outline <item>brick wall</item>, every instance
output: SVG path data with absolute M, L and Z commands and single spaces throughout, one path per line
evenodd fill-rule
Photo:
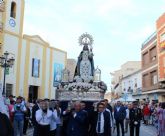
M 159 88 L 158 79 L 158 63 L 157 46 L 157 38 L 155 35 L 153 40 L 153 37 L 150 42 L 149 40 L 144 46 L 141 51 L 142 67 L 142 91 L 148 91 L 152 90 L 157 89 Z

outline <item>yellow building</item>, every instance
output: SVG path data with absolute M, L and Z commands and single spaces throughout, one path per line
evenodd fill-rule
M 56 85 L 55 83 L 59 81 L 61 77 L 61 72 L 63 68 L 65 68 L 66 63 L 67 59 L 67 53 L 59 49 L 52 47 L 38 35 L 31 36 L 27 35 L 23 35 L 24 8 L 25 4 L 24 0 L 0 0 L 0 56 L 6 51 L 10 53 L 9 57 L 15 57 L 15 63 L 13 67 L 9 71 L 8 75 L 6 75 L 6 91 L 7 95 L 12 94 L 16 96 L 20 95 L 25 97 L 28 100 L 39 98 L 55 98 Z M 0 73 L 1 87 L 2 89 L 3 81 L 3 76 L 4 70 L 0 69 Z

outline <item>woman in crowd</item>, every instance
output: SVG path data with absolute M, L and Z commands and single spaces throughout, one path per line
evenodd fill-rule
M 8 105 L 9 111 L 9 118 L 11 123 L 13 123 L 14 118 L 14 114 L 13 114 L 12 110 L 14 107 L 15 101 L 10 101 L 10 104 Z
M 147 103 L 144 107 L 143 112 L 145 123 L 147 126 L 149 122 L 148 123 L 150 116 L 150 110 L 148 106 L 148 105 Z
M 160 107 L 157 112 L 158 120 L 158 136 L 165 136 L 165 102 L 164 102 L 158 106 Z
M 153 114 L 152 112 L 153 120 L 153 124 L 156 128 L 158 131 L 158 119 L 156 115 L 157 113 L 157 109 L 158 111 L 159 105 L 158 107 L 156 103 L 155 106 Z

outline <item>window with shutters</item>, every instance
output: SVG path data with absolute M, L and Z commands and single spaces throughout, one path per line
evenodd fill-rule
M 150 60 L 151 62 L 156 60 L 157 53 L 156 46 L 154 46 L 154 47 L 150 49 Z
M 156 70 L 150 73 L 151 77 L 151 85 L 154 85 L 158 83 L 158 79 L 157 75 Z

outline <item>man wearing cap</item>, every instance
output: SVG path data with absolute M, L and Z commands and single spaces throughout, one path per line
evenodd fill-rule
M 134 130 L 136 130 L 136 136 L 139 136 L 140 128 L 140 122 L 142 118 L 142 115 L 141 110 L 142 109 L 138 108 L 138 103 L 137 102 L 133 102 L 133 108 L 131 108 L 129 113 L 130 121 L 130 136 L 134 136 Z

